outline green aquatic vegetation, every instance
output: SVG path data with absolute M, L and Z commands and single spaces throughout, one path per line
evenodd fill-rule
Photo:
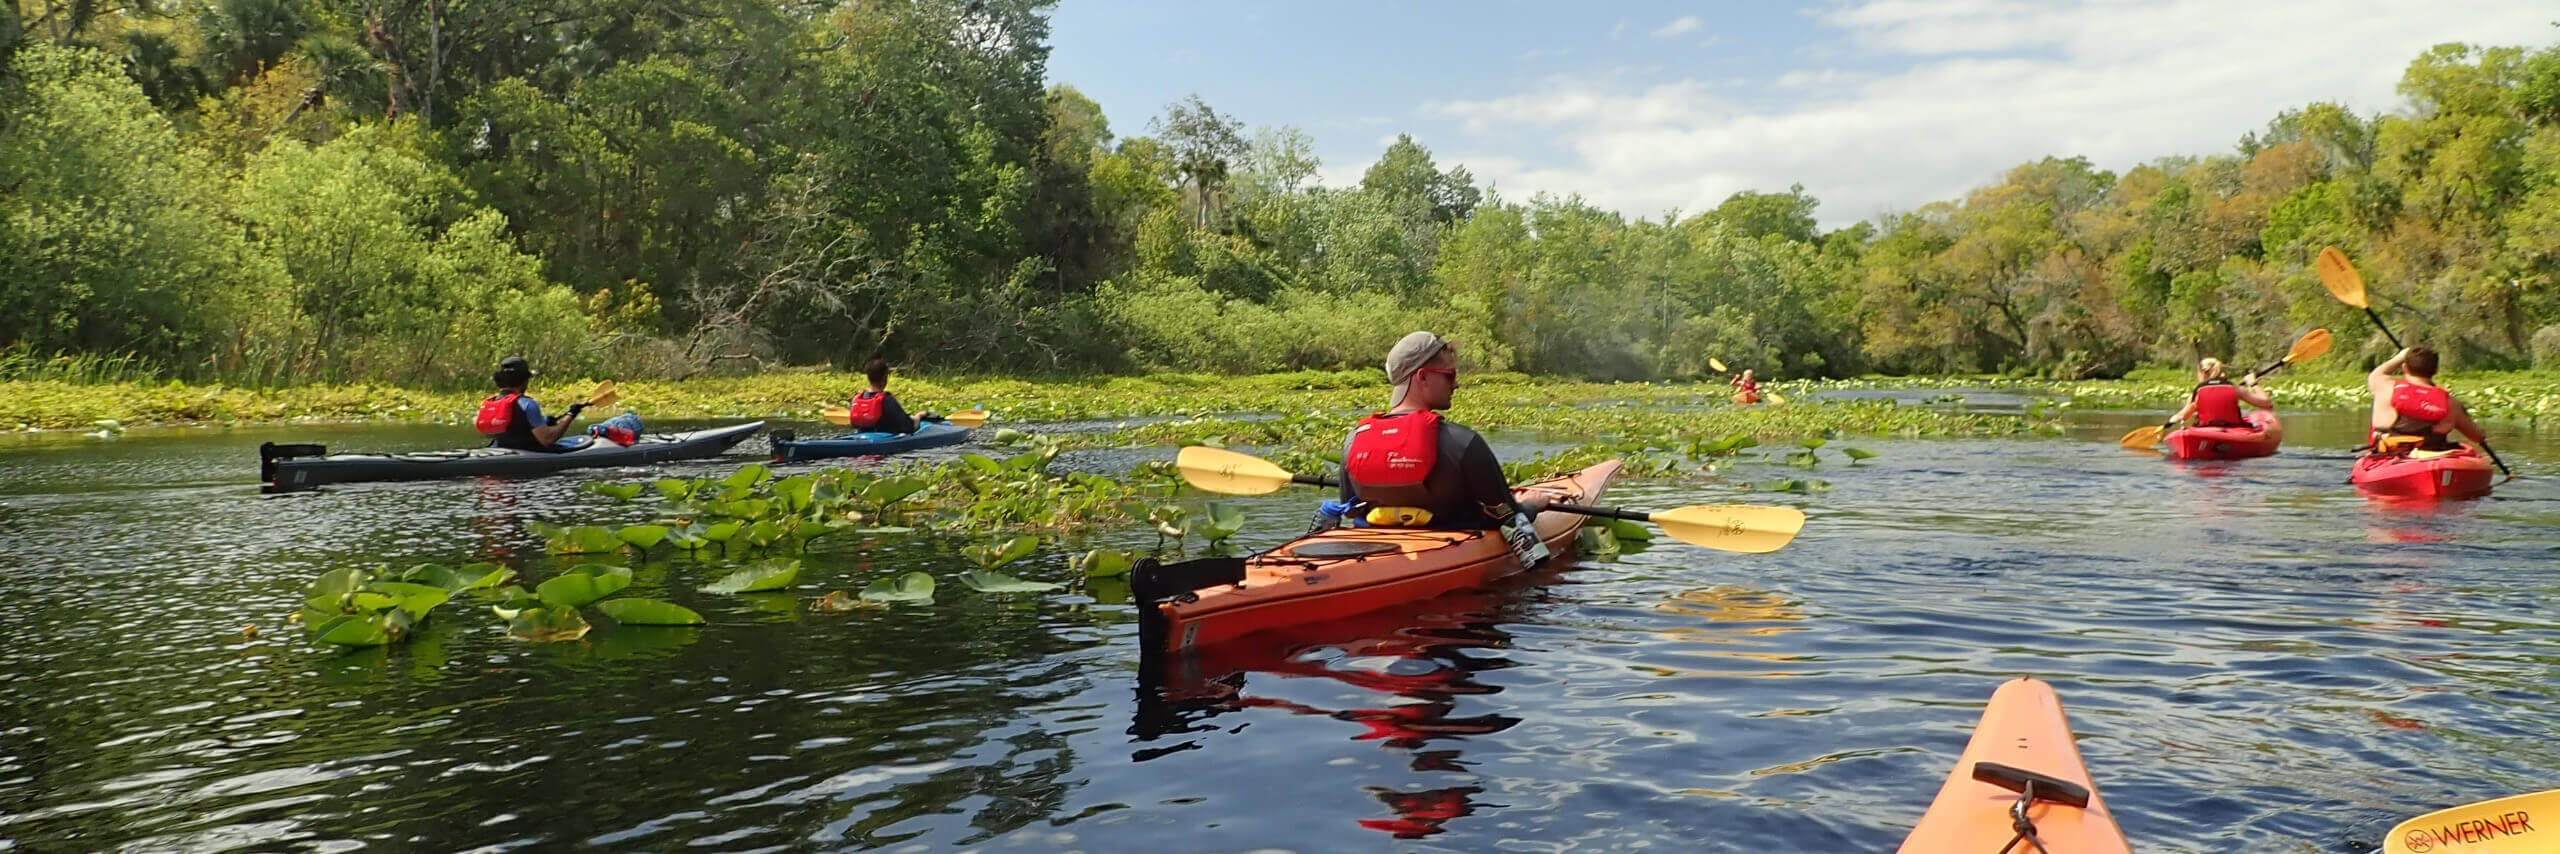
M 544 605 L 560 608 L 575 608 L 582 607 L 617 592 L 632 582 L 632 572 L 628 567 L 594 565 L 578 566 L 541 583 L 535 589 L 536 596 Z
M 749 564 L 703 587 L 704 592 L 731 594 L 774 591 L 788 588 L 798 577 L 803 563 L 797 559 L 769 559 Z
M 960 579 L 963 585 L 978 593 L 991 594 L 1044 593 L 1065 589 L 1063 585 L 1053 583 L 1027 581 L 1008 575 L 987 570 L 970 570 L 961 574 Z
M 322 573 L 309 585 L 293 620 L 303 625 L 314 643 L 344 646 L 384 646 L 405 640 L 418 623 L 460 591 L 484 589 L 502 582 L 513 573 L 503 569 L 474 573 L 471 566 L 461 572 L 431 564 L 420 564 L 393 578 L 386 569 L 343 568 Z
M 1076 570 L 1088 579 L 1113 578 L 1125 575 L 1133 569 L 1138 559 L 1135 552 L 1093 549 L 1076 559 L 1073 565 Z
M 933 577 L 923 572 L 911 571 L 901 575 L 879 579 L 866 586 L 859 595 L 862 600 L 878 603 L 931 603 L 936 586 Z
M 1021 535 L 1004 542 L 992 542 L 964 548 L 963 552 L 982 569 L 991 570 L 1029 556 L 1036 551 L 1040 543 L 1039 537 L 1031 535 Z
M 597 602 L 595 607 L 620 625 L 637 626 L 683 626 L 704 624 L 705 620 L 700 614 L 682 606 L 660 600 L 640 598 L 620 598 Z

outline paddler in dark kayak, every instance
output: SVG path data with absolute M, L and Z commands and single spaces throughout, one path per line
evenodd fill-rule
M 491 437 L 491 447 L 538 452 L 562 452 L 586 447 L 593 436 L 601 436 L 624 446 L 637 440 L 641 426 L 638 416 L 626 412 L 589 429 L 589 436 L 562 438 L 587 404 L 583 402 L 572 404 L 564 415 L 546 418 L 538 402 L 526 393 L 535 372 L 524 357 L 503 358 L 492 378 L 498 392 L 484 400 L 475 417 L 475 426 L 482 433 Z
M 2405 348 L 2368 374 L 2368 390 L 2375 396 L 2370 419 L 2370 445 L 2375 454 L 2403 453 L 2412 450 L 2449 450 L 2458 446 L 2449 439 L 2455 429 L 2476 443 L 2485 442 L 2485 435 L 2461 403 L 2434 382 L 2440 359 L 2435 351 L 2422 347 Z
M 848 405 L 848 423 L 858 430 L 883 433 L 910 434 L 919 430 L 919 419 L 909 415 L 895 397 L 886 388 L 891 370 L 884 359 L 874 357 L 866 363 L 864 369 L 870 388 L 856 395 Z M 920 417 L 924 420 L 937 421 L 943 419 L 928 411 Z
M 2194 426 L 2253 429 L 2257 426 L 2246 420 L 2240 407 L 2243 402 L 2259 410 L 2274 411 L 2271 394 L 2255 386 L 2256 377 L 2253 373 L 2236 385 L 2227 378 L 2227 366 L 2217 358 L 2207 357 L 2199 361 L 2197 372 L 2199 384 L 2191 394 L 2190 401 L 2169 420 L 2172 425 L 2185 425 L 2190 417 L 2195 419 Z
M 1341 502 L 1327 509 L 1348 513 L 1354 524 L 1468 530 L 1527 529 L 1526 518 L 1546 506 L 1544 497 L 1517 499 L 1505 480 L 1499 460 L 1479 433 L 1441 417 L 1438 411 L 1449 407 L 1458 382 L 1455 347 L 1432 332 L 1416 331 L 1396 343 L 1384 365 L 1392 389 L 1388 411 L 1362 419 L 1346 443 Z

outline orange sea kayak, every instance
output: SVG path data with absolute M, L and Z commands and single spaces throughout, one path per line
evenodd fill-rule
M 1475 587 L 1519 571 L 1519 562 L 1497 532 L 1372 527 L 1335 529 L 1311 534 L 1249 559 L 1206 559 L 1166 565 L 1144 564 L 1131 575 L 1132 594 L 1141 609 L 1142 644 L 1150 651 L 1179 651 L 1212 645 L 1255 632 L 1322 620 L 1333 620 Z M 1613 459 L 1564 477 L 1524 485 L 1515 492 L 1543 491 L 1553 502 L 1589 505 L 1599 501 L 1621 464 Z M 1585 517 L 1561 512 L 1540 513 L 1534 524 L 1542 540 L 1557 555 L 1569 555 Z
M 1995 692 L 1963 754 L 1926 813 L 1899 849 L 1906 854 L 1988 854 L 2004 850 L 2034 852 L 2038 847 L 2021 839 L 2011 811 L 2031 792 L 2023 813 L 2043 850 L 2052 854 L 2129 854 L 2129 846 L 2105 806 L 2077 750 L 2058 697 L 2048 684 L 2029 677 L 2003 683 Z

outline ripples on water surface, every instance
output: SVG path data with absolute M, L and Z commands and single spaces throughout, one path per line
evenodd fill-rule
M 2106 797 L 2140 849 L 2368 851 L 2388 825 L 2427 808 L 2549 786 L 2560 774 L 2553 578 L 2560 506 L 2545 478 L 2506 483 L 2493 498 L 2415 514 L 2368 504 L 2342 482 L 2348 418 L 2292 416 L 2286 455 L 2231 465 L 2177 465 L 2114 450 L 2127 415 L 2049 441 L 1864 441 L 1877 460 L 1820 470 L 1836 491 L 1800 500 L 1814 520 L 1787 551 L 1746 558 L 1673 545 L 1192 660 L 1141 691 L 1128 608 L 1060 596 L 1032 603 L 981 598 L 953 584 L 956 544 L 916 541 L 824 545 L 792 596 L 708 597 L 696 567 L 644 565 L 634 593 L 673 597 L 711 619 L 703 629 L 599 629 L 581 643 L 517 644 L 483 611 L 448 605 L 404 648 L 346 654 L 312 650 L 280 621 L 316 572 L 353 563 L 520 559 L 547 573 L 524 519 L 615 521 L 645 513 L 577 493 L 581 478 L 356 486 L 266 500 L 248 484 L 257 441 L 314 436 L 345 446 L 432 448 L 449 432 L 379 427 L 150 432 L 111 444 L 52 439 L 0 448 L 0 619 L 12 628 L 0 658 L 0 838 L 31 849 L 271 849 L 285 847 L 719 849 L 963 845 L 1040 850 L 1669 848 L 1673 850 L 1889 850 L 1929 801 L 1999 679 L 2037 674 L 2060 689 Z M 945 579 L 936 607 L 812 616 L 800 600 L 918 567 Z M 1652 507 L 1734 498 L 1722 486 L 1621 483 L 1617 501 Z M 1250 499 L 1257 545 L 1283 540 L 1316 496 Z M 2503 452 L 2544 476 L 2555 444 L 2517 436 Z M 738 458 L 674 472 L 725 472 Z M 1028 576 L 1064 575 L 1056 557 Z M 1067 461 L 1125 467 L 1126 456 Z

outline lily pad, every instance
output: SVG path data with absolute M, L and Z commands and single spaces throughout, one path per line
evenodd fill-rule
M 1114 577 L 1125 575 L 1134 567 L 1135 560 L 1130 553 L 1123 551 L 1110 551 L 1095 549 L 1088 552 L 1077 561 L 1077 565 L 1084 575 L 1091 578 Z
M 880 478 L 866 485 L 861 492 L 864 499 L 882 507 L 895 504 L 927 488 L 930 484 L 920 477 L 908 476 Z M 993 461 L 988 460 L 988 465 L 994 465 Z M 987 458 L 979 457 L 981 461 Z
M 624 542 L 643 552 L 666 540 L 670 533 L 670 529 L 660 525 L 634 525 L 616 529 L 615 534 Z
M 664 497 L 671 500 L 680 500 L 688 497 L 695 491 L 696 485 L 694 481 L 677 478 L 661 478 L 653 483 L 658 492 Z
M 307 592 L 312 597 L 335 597 L 364 588 L 372 581 L 373 573 L 360 569 L 347 568 L 326 572 L 314 579 Z
M 992 569 L 1028 556 L 1039 548 L 1039 539 L 1033 535 L 1022 535 L 1000 544 L 992 543 L 965 549 L 965 553 L 983 569 Z
M 1624 519 L 1605 518 L 1596 520 L 1618 540 L 1627 541 L 1648 542 L 1654 539 L 1654 531 L 1640 523 Z
M 1798 444 L 1807 449 L 1817 449 L 1824 446 L 1828 443 L 1827 439 L 1819 437 L 1809 437 L 1799 441 Z
M 984 474 L 998 474 L 1002 472 L 1004 466 L 991 458 L 973 453 L 962 453 L 957 456 L 966 464 Z
M 879 579 L 864 588 L 860 595 L 862 599 L 875 602 L 897 603 L 906 602 L 931 602 L 936 585 L 932 577 L 922 572 L 911 571 L 900 576 Z
M 802 512 L 812 505 L 817 479 L 808 475 L 797 475 L 777 482 L 773 488 L 775 496 L 780 500 L 787 511 L 794 513 Z
M 494 589 L 509 582 L 517 576 L 516 570 L 493 563 L 481 562 L 466 565 L 460 569 L 460 575 L 470 580 L 463 589 L 477 590 Z
M 536 594 L 544 604 L 556 608 L 575 608 L 587 605 L 622 589 L 631 583 L 631 571 L 628 567 L 610 566 L 582 566 L 541 583 L 536 589 Z
M 733 488 L 750 488 L 770 477 L 770 468 L 760 463 L 753 463 L 743 467 L 720 482 L 724 485 Z
M 982 570 L 970 570 L 962 574 L 960 579 L 965 586 L 981 593 L 999 594 L 1052 592 L 1063 589 L 1062 585 L 1052 583 L 1027 581 L 1000 573 Z
M 643 598 L 621 598 L 598 602 L 595 607 L 619 624 L 660 626 L 699 625 L 705 621 L 698 613 L 682 606 L 660 600 Z
M 710 542 L 726 544 L 745 526 L 738 522 L 721 522 L 712 524 L 704 528 L 700 535 L 704 539 Z
M 702 588 L 706 592 L 730 594 L 778 590 L 786 588 L 795 580 L 802 564 L 798 559 L 764 560 L 750 564 Z
M 759 547 L 769 546 L 783 539 L 786 535 L 785 529 L 774 521 L 769 519 L 757 521 L 747 528 L 746 536 L 749 542 Z
M 394 610 L 376 614 L 352 614 L 340 616 L 315 627 L 311 637 L 315 642 L 345 646 L 381 646 L 391 644 L 405 637 L 414 620 L 406 612 Z
M 419 583 L 388 581 L 376 581 L 369 587 L 372 591 L 389 595 L 398 598 L 397 607 L 407 612 L 414 618 L 422 618 L 431 610 L 449 599 L 451 593 L 442 587 Z
M 509 622 L 509 635 L 522 640 L 545 642 L 576 640 L 586 635 L 592 627 L 575 608 L 567 607 L 538 608 L 527 608 L 516 614 Z
M 1875 457 L 1876 453 L 1859 448 L 1845 446 L 1839 450 L 1854 461 L 1861 461 Z
M 585 487 L 588 491 L 625 501 L 636 499 L 644 491 L 644 485 L 636 483 L 623 484 L 602 482 L 590 482 Z
M 1010 445 L 1026 440 L 1029 434 L 1021 430 L 1007 427 L 997 429 L 992 440 L 994 444 L 1003 445 Z
M 448 591 L 458 591 L 469 586 L 470 580 L 461 573 L 449 568 L 434 564 L 419 564 L 401 573 L 400 580 L 408 582 L 427 585 Z
M 1245 520 L 1243 508 L 1228 504 L 1212 503 L 1206 507 L 1205 517 L 1193 526 L 1193 530 L 1213 542 L 1219 542 L 1230 538 L 1243 527 Z

